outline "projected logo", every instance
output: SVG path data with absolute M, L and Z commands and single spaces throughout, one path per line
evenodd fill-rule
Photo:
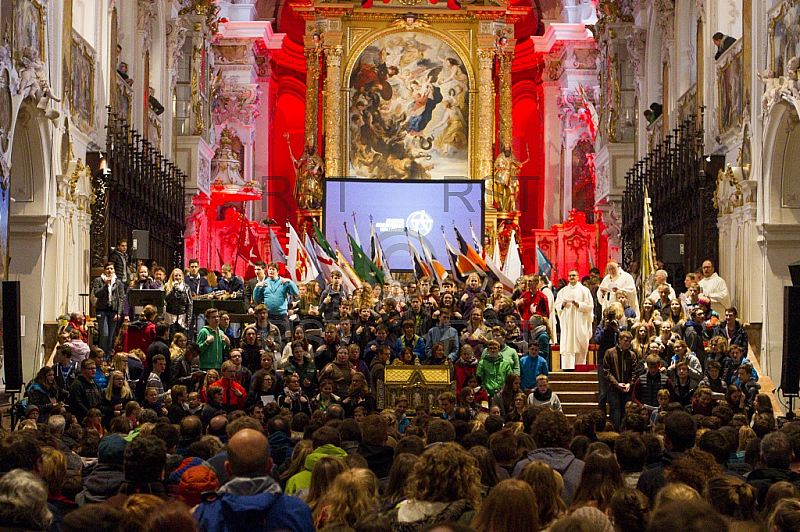
M 406 227 L 411 230 L 417 232 L 423 236 L 427 236 L 433 228 L 434 219 L 423 210 L 419 211 L 415 211 L 408 216 L 406 220 Z

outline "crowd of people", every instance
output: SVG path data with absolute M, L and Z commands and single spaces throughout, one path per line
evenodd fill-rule
M 686 280 L 686 293 L 677 295 L 662 270 L 653 275 L 651 295 L 638 304 L 637 278 L 610 262 L 604 279 L 596 269 L 581 281 L 574 271 L 555 288 L 545 276 L 524 276 L 510 295 L 499 282 L 486 293 L 477 274 L 458 284 L 447 279 L 439 286 L 425 278 L 408 284 L 360 285 L 350 294 L 336 271 L 323 289 L 314 281 L 300 286 L 280 276 L 278 264 L 256 262 L 254 279 L 239 279 L 226 264 L 218 276 L 190 260 L 188 272 L 130 264 L 123 248 L 93 284 L 99 339 L 90 338 L 81 313 L 75 311 L 59 336 L 51 364 L 44 365 L 27 388 L 15 430 L 0 437 L 0 530 L 106 531 L 227 530 L 485 531 L 800 530 L 800 422 L 778 423 L 768 395 L 759 393 L 758 376 L 747 358 L 747 337 L 710 262 Z M 586 359 L 579 346 L 594 328 L 598 356 L 599 405 L 569 420 L 549 380 L 554 340 L 569 335 L 576 363 Z M 430 403 L 402 395 L 388 405 L 381 389 L 389 364 L 447 366 L 454 386 Z M 210 307 L 199 320 L 191 308 L 197 296 L 215 291 L 241 300 L 253 323 L 234 324 L 224 312 Z M 148 305 L 131 317 L 128 293 L 139 288 L 165 289 L 164 313 Z M 722 303 L 724 318 L 713 307 Z

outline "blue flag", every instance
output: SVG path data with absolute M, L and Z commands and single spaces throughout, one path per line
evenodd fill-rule
M 538 275 L 544 275 L 548 278 L 550 278 L 552 270 L 552 264 L 547 258 L 542 251 L 537 245 L 536 248 L 536 253 L 537 263 L 539 268 Z

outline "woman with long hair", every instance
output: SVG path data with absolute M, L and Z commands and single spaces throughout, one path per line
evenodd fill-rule
M 423 452 L 407 481 L 407 499 L 387 513 L 393 531 L 419 530 L 435 524 L 452 521 L 465 525 L 470 523 L 481 503 L 481 475 L 477 460 L 470 453 L 454 442 L 447 442 L 430 447 Z
M 680 362 L 685 362 L 688 366 L 690 378 L 699 382 L 703 377 L 703 372 L 701 363 L 695 354 L 690 352 L 687 343 L 683 340 L 676 340 L 674 343 L 674 348 L 675 354 L 672 359 L 668 370 L 672 372 L 671 377 L 674 383 L 675 377 L 674 372 L 677 364 Z
M 418 456 L 408 453 L 402 453 L 395 457 L 391 468 L 386 486 L 383 493 L 382 506 L 382 511 L 388 511 L 396 506 L 406 498 L 406 487 L 408 478 L 419 460 Z
M 111 372 L 108 383 L 105 389 L 102 393 L 99 408 L 103 415 L 104 424 L 107 426 L 114 417 L 124 413 L 128 403 L 135 400 L 134 395 L 129 386 L 124 374 L 120 371 L 115 370 Z
M 489 334 L 489 328 L 486 324 L 481 309 L 475 308 L 470 311 L 469 318 L 465 329 L 461 334 L 461 345 L 470 345 L 476 353 L 482 353 L 486 345 L 491 338 L 491 334 Z
M 494 456 L 488 448 L 480 445 L 476 445 L 469 449 L 470 454 L 477 460 L 479 468 L 481 472 L 481 485 L 484 493 L 489 493 L 500 481 L 496 468 L 497 462 Z
M 318 504 L 314 514 L 317 529 L 322 530 L 327 527 L 341 526 L 346 527 L 352 527 L 358 522 L 366 518 L 377 515 L 379 501 L 378 480 L 374 473 L 368 469 L 357 468 L 344 471 L 336 477 L 327 493 Z
M 647 351 L 651 336 L 649 326 L 645 323 L 640 322 L 635 324 L 632 331 L 633 337 L 631 344 L 631 350 L 636 353 L 637 360 L 643 360 L 647 355 Z
M 206 377 L 201 385 L 199 392 L 200 398 L 202 403 L 208 403 L 208 396 L 207 391 L 210 386 L 221 378 L 218 371 L 213 369 L 207 371 Z
M 175 333 L 169 348 L 170 352 L 170 360 L 174 360 L 178 357 L 183 354 L 188 344 L 188 340 L 187 336 L 183 333 Z
M 660 313 L 655 308 L 653 302 L 649 299 L 645 298 L 641 305 L 641 311 L 639 321 L 639 323 L 643 323 L 647 324 L 651 331 L 651 336 L 654 331 L 659 330 L 662 320 Z
M 515 479 L 506 479 L 497 484 L 489 493 L 471 524 L 471 528 L 477 532 L 510 532 L 527 531 L 536 532 L 540 530 L 537 500 L 533 488 L 526 482 Z
M 731 410 L 733 414 L 744 414 L 749 420 L 749 417 L 746 405 L 746 396 L 740 389 L 738 386 L 732 384 L 727 387 L 725 397 L 727 405 Z
M 337 352 L 336 359 L 332 362 L 326 365 L 319 374 L 319 379 L 328 378 L 334 383 L 335 393 L 343 398 L 349 394 L 350 385 L 355 375 L 360 373 L 350 364 L 347 346 L 340 346 Z
M 368 414 L 376 410 L 376 402 L 374 397 L 369 390 L 365 376 L 361 372 L 357 372 L 352 375 L 349 392 L 342 400 L 342 404 L 345 410 L 347 417 L 352 417 L 355 409 L 358 407 L 362 407 L 366 409 Z
M 401 349 L 398 359 L 403 365 L 418 365 L 418 358 L 414 352 L 412 347 L 406 346 Z
M 27 389 L 28 400 L 28 404 L 36 406 L 39 411 L 39 417 L 38 422 L 45 423 L 50 415 L 60 414 L 63 406 L 69 395 L 67 391 L 59 389 L 55 383 L 55 375 L 51 366 L 45 366 L 39 370 L 33 382 Z
M 600 449 L 586 456 L 583 472 L 572 501 L 572 507 L 576 509 L 585 506 L 593 506 L 605 512 L 615 492 L 625 486 L 619 466 L 613 453 L 606 449 Z
M 127 381 L 130 382 L 131 381 L 128 369 L 128 353 L 115 353 L 112 358 L 110 367 L 111 371 L 118 371 L 122 373 Z
M 492 406 L 498 406 L 500 410 L 500 416 L 503 417 L 515 409 L 515 395 L 521 392 L 520 385 L 521 380 L 520 376 L 514 373 L 509 373 L 505 378 L 504 385 L 498 394 L 493 399 Z
M 566 506 L 560 494 L 563 488 L 563 479 L 549 465 L 539 461 L 534 461 L 524 467 L 518 478 L 531 486 L 535 493 L 538 511 L 539 525 L 543 528 L 547 528 L 566 511 Z
M 704 490 L 704 496 L 707 502 L 719 513 L 734 522 L 749 522 L 753 524 L 760 524 L 760 517 L 756 508 L 758 491 L 756 487 L 730 475 L 723 475 L 710 479 L 706 484 Z
M 335 479 L 342 473 L 348 469 L 347 465 L 340 457 L 329 455 L 327 456 L 322 456 L 313 466 L 309 488 L 306 490 L 299 490 L 295 495 L 305 500 L 312 512 L 316 510 L 319 503 L 330 489 Z
M 283 350 L 281 359 L 277 364 L 277 369 L 284 369 L 286 365 L 288 365 L 292 358 L 292 349 L 295 342 L 301 342 L 303 346 L 303 350 L 307 353 L 314 353 L 314 349 L 310 342 L 305 337 L 303 325 L 296 325 L 292 332 L 292 337 L 291 341 L 287 341 L 286 345 Z
M 283 390 L 271 372 L 262 369 L 257 371 L 253 376 L 245 404 L 245 411 L 252 405 L 257 404 L 264 406 L 272 402 L 276 402 Z
M 528 410 L 527 402 L 527 398 L 523 392 L 519 392 L 514 395 L 513 404 L 514 405 L 512 410 L 506 413 L 505 418 L 505 422 L 508 423 L 522 422 L 524 413 Z
M 165 285 L 165 297 L 164 320 L 170 327 L 170 336 L 174 336 L 175 332 L 181 332 L 185 334 L 191 328 L 192 318 L 193 303 L 191 291 L 188 284 L 184 282 L 184 272 L 180 269 L 175 267 L 172 271 Z
M 679 298 L 674 298 L 669 302 L 668 317 L 663 323 L 669 323 L 671 328 L 674 333 L 683 336 L 686 321 L 688 321 L 684 308 Z
M 476 404 L 474 391 L 470 388 L 465 386 L 461 390 L 458 395 L 458 406 L 465 406 L 470 409 L 471 418 L 474 419 L 480 410 L 480 405 Z
M 305 463 L 306 459 L 313 451 L 312 441 L 308 440 L 301 440 L 296 444 L 292 453 L 291 460 L 285 463 L 286 469 L 281 472 L 279 476 L 281 487 L 285 489 L 286 484 L 289 479 L 296 474 L 305 470 Z

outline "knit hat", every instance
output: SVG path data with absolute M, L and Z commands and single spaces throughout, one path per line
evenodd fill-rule
M 99 463 L 120 465 L 123 465 L 124 454 L 127 443 L 127 441 L 117 434 L 111 434 L 101 438 L 98 448 L 98 459 Z
M 181 477 L 178 487 L 178 495 L 179 499 L 190 507 L 198 505 L 201 501 L 201 496 L 203 493 L 216 491 L 219 486 L 219 482 L 216 473 L 210 468 L 203 465 L 198 465 L 190 468 L 185 471 Z
M 704 297 L 700 297 L 698 300 L 698 305 L 702 305 L 709 308 L 711 307 L 711 302 L 709 298 Z

